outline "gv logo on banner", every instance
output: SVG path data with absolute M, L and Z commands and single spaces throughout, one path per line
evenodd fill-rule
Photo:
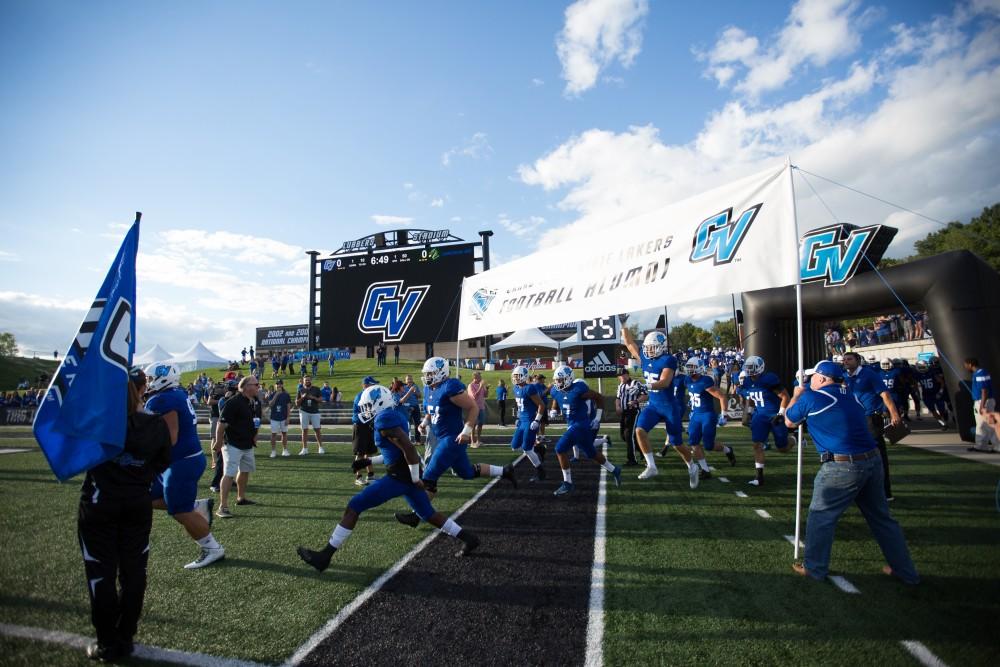
M 397 342 L 403 339 L 431 285 L 411 286 L 404 291 L 402 280 L 375 282 L 368 287 L 358 320 L 359 330 L 367 334 L 380 334 L 386 342 Z
M 874 265 L 880 260 L 882 252 L 878 251 L 873 258 L 868 251 L 884 226 L 856 227 L 852 225 L 839 224 L 812 230 L 802 237 L 800 253 L 801 283 L 823 282 L 825 286 L 834 286 L 843 285 L 855 275 L 867 254 Z
M 712 259 L 715 266 L 727 264 L 733 261 L 739 248 L 763 204 L 753 206 L 744 211 L 738 219 L 732 220 L 733 209 L 729 208 L 702 221 L 696 231 L 690 258 L 690 262 L 699 262 Z

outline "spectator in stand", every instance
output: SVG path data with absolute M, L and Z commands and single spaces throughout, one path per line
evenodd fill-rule
M 333 404 L 336 409 L 342 407 L 342 392 L 335 385 L 332 392 L 333 400 Z
M 398 365 L 399 363 L 400 348 L 398 344 L 396 344 L 393 349 L 394 355 L 394 365 Z
M 858 346 L 858 336 L 855 328 L 851 327 L 847 331 L 845 343 L 848 348 L 852 349 Z
M 246 347 L 241 350 L 241 363 L 246 363 L 247 351 Z
M 249 348 L 248 353 L 249 357 L 253 358 L 255 356 L 254 353 L 254 349 L 253 345 L 250 345 Z
M 323 402 L 329 404 L 331 403 L 333 390 L 332 389 L 328 382 L 324 382 L 324 383 L 321 389 L 321 394 Z
M 282 353 L 280 357 L 279 371 L 280 375 L 286 375 L 289 361 L 290 357 L 287 353 Z
M 311 372 L 314 377 L 318 375 L 318 367 L 319 361 L 317 355 L 313 354 L 311 357 L 310 362 L 311 368 Z
M 914 340 L 920 340 L 924 338 L 924 314 L 921 310 L 914 313 Z
M 296 374 L 295 364 L 295 360 L 294 355 L 289 355 L 288 362 L 288 373 L 290 377 Z
M 257 358 L 251 357 L 249 363 L 249 374 L 255 377 L 258 377 L 258 363 Z
M 971 391 L 976 429 L 975 434 L 975 445 L 969 451 L 987 452 L 996 453 L 1000 452 L 1000 439 L 988 418 L 995 410 L 995 402 L 990 373 L 985 369 L 981 368 L 977 357 L 967 357 L 964 363 L 964 368 L 972 374 L 971 383 Z
M 334 374 L 336 355 L 335 351 L 330 351 L 327 359 L 329 368 L 329 375 L 331 378 Z
M 318 447 L 317 454 L 325 454 L 321 433 L 321 418 L 319 410 L 319 405 L 322 398 L 321 390 L 312 384 L 312 378 L 307 374 L 303 379 L 301 389 L 297 392 L 296 405 L 299 409 L 300 426 L 302 431 L 301 436 L 302 448 L 298 455 L 303 456 L 308 454 L 308 429 L 312 427 Z
M 506 404 L 508 391 L 504 380 L 500 379 L 497 387 L 496 388 L 496 399 L 498 404 L 499 424 L 502 427 L 506 427 Z
M 483 381 L 480 371 L 474 371 L 472 382 L 468 385 L 467 392 L 475 402 L 479 411 L 476 424 L 472 432 L 472 438 L 470 447 L 477 448 L 481 446 L 482 429 L 485 422 L 486 412 L 486 398 L 488 391 L 488 386 Z
M 909 341 L 914 339 L 914 323 L 909 315 L 905 315 L 901 318 L 902 332 L 902 340 Z
M 270 435 L 271 449 L 270 458 L 276 458 L 276 439 L 280 433 L 282 447 L 281 457 L 291 456 L 288 450 L 288 421 L 291 401 L 290 396 L 284 389 L 283 381 L 279 379 L 276 384 L 274 393 L 268 401 L 270 418 Z

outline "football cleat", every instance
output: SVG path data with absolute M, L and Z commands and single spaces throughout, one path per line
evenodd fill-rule
M 570 493 L 574 490 L 574 484 L 570 482 L 563 481 L 561 484 L 553 494 L 553 495 L 557 496 L 561 496 L 566 495 Z
M 649 479 L 656 476 L 658 473 L 658 469 L 654 466 L 652 467 L 647 467 L 643 472 L 639 474 L 637 478 L 641 480 Z
M 540 461 L 544 462 L 547 451 L 547 447 L 543 444 L 539 443 L 536 443 L 534 450 L 539 457 Z
M 613 477 L 616 487 L 621 488 L 621 477 L 622 471 L 621 466 L 616 465 L 611 473 Z
M 322 573 L 329 565 L 332 556 L 336 549 L 328 545 L 323 551 L 314 551 L 301 546 L 297 547 L 296 551 L 300 558 L 307 564 L 311 566 Z
M 400 523 L 415 528 L 420 524 L 420 518 L 416 513 L 411 511 L 412 512 L 395 512 L 394 515 L 395 519 Z
M 501 477 L 509 481 L 516 490 L 517 487 L 517 481 L 513 469 L 511 465 L 505 465 L 502 472 Z
M 199 569 L 207 566 L 217 561 L 224 559 L 225 555 L 225 549 L 221 546 L 214 549 L 202 548 L 199 557 L 194 561 L 185 565 L 183 569 Z
M 464 543 L 462 547 L 455 555 L 457 557 L 463 557 L 467 556 L 479 546 L 480 542 L 479 538 L 468 530 L 463 528 L 456 537 L 459 540 Z
M 736 459 L 734 451 L 731 448 L 729 452 L 724 452 L 731 466 L 736 466 Z
M 701 469 L 699 473 L 699 477 L 701 480 L 710 479 L 712 478 L 711 471 L 708 471 Z
M 698 487 L 700 480 L 700 475 L 699 473 L 700 469 L 697 464 L 687 466 L 689 467 L 689 485 L 691 489 L 695 489 Z
M 529 480 L 532 482 L 543 481 L 547 478 L 547 474 L 543 466 L 541 465 L 535 468 L 535 475 Z

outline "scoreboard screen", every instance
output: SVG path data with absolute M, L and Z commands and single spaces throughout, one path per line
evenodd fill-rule
M 474 273 L 474 243 L 428 248 L 420 246 L 396 251 L 341 257 L 330 257 L 321 262 L 319 318 L 319 347 L 374 345 L 383 341 L 390 343 L 422 343 L 456 340 L 462 279 Z
M 578 338 L 581 344 L 617 342 L 619 338 L 618 324 L 618 320 L 617 316 L 608 316 L 579 322 L 579 329 Z

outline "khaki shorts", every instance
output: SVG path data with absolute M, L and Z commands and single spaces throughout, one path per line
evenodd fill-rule
M 309 413 L 300 410 L 299 415 L 301 428 L 304 429 L 311 427 L 315 429 L 319 429 L 321 425 L 321 415 L 318 413 Z
M 272 433 L 288 433 L 288 420 L 287 419 L 283 420 L 270 420 L 270 428 Z
M 241 472 L 251 473 L 256 471 L 254 451 L 252 448 L 244 450 L 225 443 L 222 450 L 224 475 L 230 477 L 234 477 Z

